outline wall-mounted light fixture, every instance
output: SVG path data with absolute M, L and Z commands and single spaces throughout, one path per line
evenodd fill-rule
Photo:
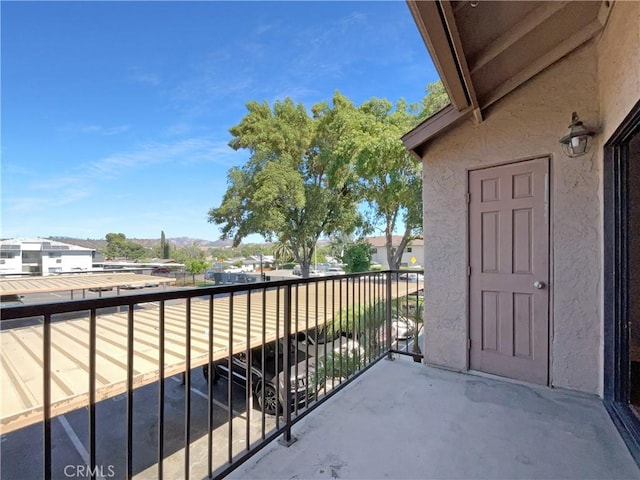
M 583 155 L 589 151 L 590 138 L 594 136 L 596 132 L 592 130 L 585 128 L 582 121 L 580 121 L 576 112 L 572 112 L 572 122 L 569 126 L 569 133 L 560 139 L 560 142 L 566 155 L 572 158 Z

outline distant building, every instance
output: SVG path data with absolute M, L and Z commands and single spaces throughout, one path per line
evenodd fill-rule
M 95 250 L 46 239 L 38 238 L 25 238 L 21 239 L 0 240 L 0 274 L 4 275 L 13 274 L 25 274 L 46 276 L 53 273 L 66 273 L 92 270 L 93 260 Z
M 400 262 L 400 267 L 420 267 L 423 265 L 424 253 L 424 242 L 422 238 L 417 238 L 408 242 Z M 385 268 L 389 267 L 387 259 L 386 236 L 378 236 L 376 237 L 368 237 L 364 239 L 371 245 L 372 258 L 372 262 L 380 264 Z M 400 244 L 402 237 L 395 234 L 392 238 L 392 248 L 396 249 Z

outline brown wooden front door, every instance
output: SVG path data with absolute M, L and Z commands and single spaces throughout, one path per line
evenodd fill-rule
M 469 172 L 470 332 L 470 369 L 539 384 L 548 384 L 549 344 L 549 254 L 548 157 L 476 170 Z

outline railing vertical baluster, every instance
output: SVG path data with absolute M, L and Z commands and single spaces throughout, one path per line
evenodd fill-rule
M 395 299 L 396 305 L 397 319 L 398 323 L 400 320 L 400 315 L 402 311 L 400 303 L 400 280 L 398 277 L 398 281 L 396 283 L 396 295 Z M 396 349 L 400 351 L 400 340 L 396 338 Z M 408 290 L 408 281 L 409 283 L 408 276 L 405 282 L 405 292 L 409 291 Z M 396 328 L 396 333 L 399 333 L 399 323 Z M 408 341 L 405 335 L 405 347 Z M 407 321 L 407 330 L 409 325 Z M 397 275 L 399 276 L 399 271 Z
M 234 292 L 231 292 L 229 298 L 229 339 L 228 346 L 229 350 L 227 362 L 228 369 L 227 382 L 228 421 L 228 463 L 231 464 L 233 455 L 232 449 L 233 433 L 232 427 L 233 419 L 232 394 L 233 374 L 233 325 L 234 321 L 233 314 Z
M 389 274 L 387 278 L 386 287 L 386 311 L 387 339 L 386 343 L 387 357 L 388 360 L 393 360 L 393 356 L 391 351 L 392 333 L 392 284 L 391 280 L 392 274 Z
M 332 303 L 331 307 L 332 315 L 332 330 L 331 334 L 334 339 L 335 337 L 335 278 L 332 278 L 331 281 L 332 285 L 331 289 L 332 293 L 331 303 Z M 331 360 L 332 375 L 331 377 L 332 391 L 335 387 L 335 355 Z M 326 357 L 326 348 L 325 350 L 325 359 Z
M 44 314 L 43 325 L 43 444 L 44 452 L 43 478 L 46 480 L 52 479 L 52 453 L 51 430 L 51 314 Z
M 134 304 L 128 304 L 127 321 L 127 381 L 126 385 L 127 391 L 126 411 L 127 437 L 126 443 L 127 447 L 126 466 L 126 478 L 131 479 L 133 475 L 133 372 L 134 350 Z
M 186 305 L 185 334 L 185 371 L 184 375 L 185 379 L 185 415 L 184 419 L 185 423 L 184 428 L 184 479 L 188 480 L 190 476 L 190 459 L 191 407 L 191 298 L 187 298 Z
M 390 273 L 382 277 L 385 283 L 381 282 L 377 286 L 378 306 L 377 310 L 379 315 L 383 320 L 384 329 L 385 335 L 384 344 L 381 342 L 378 348 L 377 356 L 384 354 L 388 338 L 387 325 L 389 321 L 386 310 L 387 305 L 384 300 L 384 296 L 383 294 L 386 290 L 386 282 L 389 281 L 387 277 Z
M 354 333 L 352 337 L 352 348 L 355 341 L 360 335 L 359 325 L 356 324 L 356 320 L 357 318 L 359 323 L 359 316 L 356 316 L 356 289 L 355 289 L 357 281 L 359 278 L 359 276 L 350 278 L 351 290 L 351 300 L 353 304 L 351 316 L 352 316 L 352 320 L 353 328 Z M 354 351 L 353 353 L 353 347 L 351 353 L 352 363 L 353 363 Z M 354 372 L 358 369 L 358 365 L 354 363 Z M 349 339 L 347 339 L 347 348 L 349 348 Z M 349 306 L 349 302 L 347 300 L 347 306 Z
M 297 343 L 297 336 L 299 328 L 299 301 L 300 297 L 299 292 L 299 284 L 295 284 L 295 324 L 294 331 L 296 338 L 296 345 Z M 298 349 L 296 348 L 293 356 L 293 360 L 295 364 L 294 369 L 294 377 L 296 380 L 296 394 L 293 400 L 294 404 L 294 413 L 298 415 L 298 400 L 297 389 L 298 367 Z M 294 344 L 291 338 L 292 334 L 289 331 L 288 346 L 288 352 L 292 354 Z M 291 390 L 291 375 L 285 377 L 285 383 L 286 389 L 289 393 Z
M 291 445 L 296 440 L 291 433 L 291 390 L 290 385 L 291 371 L 289 358 L 291 350 L 291 322 L 292 316 L 291 293 L 291 284 L 285 285 L 284 296 L 284 340 L 283 363 L 283 371 L 285 386 L 283 411 L 285 424 L 282 441 L 281 443 L 287 446 Z
M 372 313 L 375 319 L 376 325 L 376 332 L 375 355 L 376 360 L 379 356 L 381 337 L 386 333 L 386 322 L 380 320 L 385 318 L 380 312 L 380 308 L 379 291 L 381 282 L 385 278 L 383 274 L 377 275 L 376 282 L 372 287 L 372 301 L 373 299 Z
M 247 311 L 246 322 L 246 356 L 247 374 L 245 386 L 246 396 L 245 400 L 246 404 L 245 440 L 245 449 L 250 451 L 250 416 L 252 408 L 251 404 L 253 397 L 252 369 L 253 364 L 251 348 L 250 349 L 251 339 L 251 295 L 252 291 L 248 290 L 246 293 Z
M 324 286 L 324 297 L 323 301 L 324 317 L 324 325 L 323 329 L 324 333 L 324 343 L 323 341 L 324 349 L 323 363 L 324 367 L 324 374 L 322 380 L 324 383 L 323 388 L 323 392 L 326 396 L 327 382 L 327 373 L 326 369 L 327 357 L 327 345 L 329 329 L 329 325 L 327 323 L 327 312 L 328 314 L 327 305 L 327 282 L 326 280 L 323 282 Z
M 89 459 L 90 475 L 93 480 L 96 476 L 96 424 L 96 411 L 95 407 L 96 399 L 95 391 L 96 387 L 96 311 L 93 307 L 90 311 L 89 326 L 89 420 L 88 427 Z
M 358 286 L 358 301 L 357 305 L 358 311 L 358 344 L 357 355 L 355 348 L 353 353 L 357 356 L 358 365 L 357 367 L 359 371 L 364 364 L 365 358 L 360 358 L 361 353 L 360 350 L 360 340 L 362 336 L 362 316 L 363 312 L 362 307 L 362 285 L 361 281 L 363 276 L 359 276 L 357 280 Z M 355 347 L 355 341 L 353 345 Z M 354 286 L 355 289 L 355 283 Z M 355 307 L 354 310 L 355 313 Z
M 265 378 L 265 367 L 266 357 L 265 353 L 266 333 L 266 303 L 267 289 L 263 287 L 262 292 L 262 340 L 261 359 L 262 377 Z M 264 441 L 266 434 L 266 421 L 265 412 L 261 410 L 261 437 Z M 261 405 L 264 405 L 265 394 L 264 387 L 261 391 Z M 276 294 L 280 293 L 278 288 L 278 290 L 276 290 Z
M 316 374 L 313 379 L 314 385 L 314 389 L 316 393 L 316 403 L 317 401 L 317 396 L 319 391 L 319 387 L 316 383 L 318 380 L 317 371 L 318 373 L 318 344 L 319 330 L 318 325 L 319 307 L 318 303 L 319 295 L 319 285 L 320 281 L 318 280 L 315 284 L 315 339 L 314 346 L 315 352 L 314 359 L 315 370 Z
M 207 411 L 208 419 L 207 443 L 208 447 L 207 452 L 207 470 L 209 478 L 212 478 L 213 464 L 213 379 L 214 370 L 213 361 L 213 342 L 214 334 L 213 329 L 214 307 L 214 295 L 209 295 L 209 302 L 208 327 L 208 352 L 207 375 L 207 393 L 208 407 Z
M 307 340 L 305 355 L 305 407 L 308 408 L 309 398 L 309 350 L 308 334 L 309 328 L 309 291 L 310 285 L 308 282 L 305 286 L 305 333 Z M 296 347 L 296 352 L 298 350 Z
M 365 284 L 363 304 L 364 306 L 364 315 L 366 339 L 366 344 L 364 348 L 364 362 L 367 366 L 371 358 L 371 349 L 373 337 L 372 336 L 372 324 L 374 323 L 370 317 L 371 309 L 370 305 L 371 295 L 370 296 L 372 281 L 372 276 L 370 273 Z
M 343 284 L 344 280 L 340 277 L 339 282 L 340 286 L 339 291 L 339 337 L 339 367 L 339 386 L 342 382 L 343 374 L 343 366 L 342 343 L 343 325 L 342 321 L 343 313 Z M 347 316 L 348 314 L 348 308 L 347 310 Z
M 281 305 L 280 296 L 281 290 L 279 286 L 277 289 L 276 302 L 276 332 L 275 339 L 276 337 L 275 346 L 275 369 L 274 373 L 277 377 L 279 371 L 280 347 L 280 313 Z M 281 399 L 280 390 L 280 382 L 276 381 L 276 398 Z M 280 429 L 280 417 L 277 413 L 275 417 L 276 429 Z M 264 387 L 262 390 L 263 394 L 262 398 L 263 406 L 265 401 L 264 392 Z M 284 320 L 286 320 L 286 313 L 284 313 Z M 263 364 L 263 371 L 264 369 L 264 362 Z M 290 288 L 289 286 L 284 288 Z
M 158 476 L 159 480 L 163 478 L 164 439 L 164 425 L 165 379 L 165 301 L 161 300 L 159 307 L 159 369 L 158 408 L 158 442 L 157 446 Z

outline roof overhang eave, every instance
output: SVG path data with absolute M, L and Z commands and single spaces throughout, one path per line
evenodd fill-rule
M 468 66 L 461 45 L 450 2 L 445 0 L 426 1 L 414 0 L 407 0 L 407 4 L 452 104 L 432 115 L 401 138 L 411 153 L 421 158 L 425 148 L 425 143 L 471 112 L 478 118 L 480 113 L 474 88 L 472 84 Z
M 452 104 L 450 104 L 426 119 L 413 129 L 404 135 L 401 139 L 408 150 L 419 159 L 421 160 L 426 150 L 426 143 L 470 115 L 474 110 L 470 107 L 459 112 Z

